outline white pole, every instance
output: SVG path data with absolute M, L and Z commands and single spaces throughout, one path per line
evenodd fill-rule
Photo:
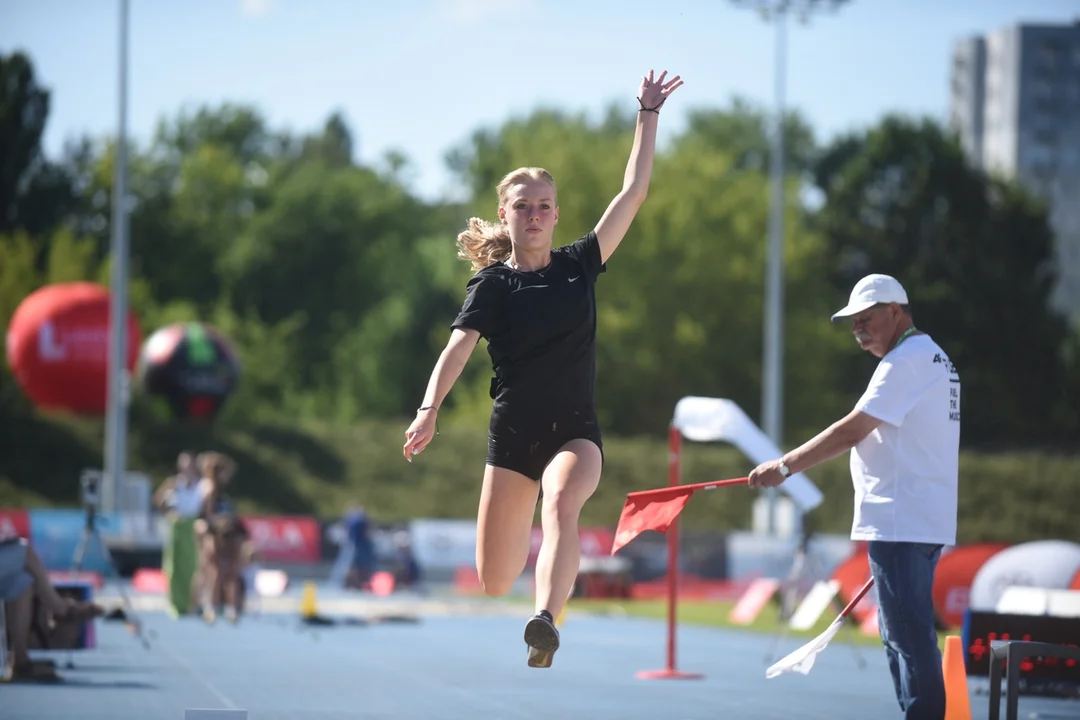
M 129 398 L 128 375 L 125 361 L 128 353 L 127 321 L 128 311 L 127 295 L 128 273 L 127 142 L 128 29 L 129 0 L 119 0 L 120 10 L 119 37 L 119 50 L 118 125 L 112 201 L 111 288 L 110 299 L 110 341 L 108 375 L 108 403 L 105 446 L 104 450 L 105 470 L 101 498 L 102 511 L 115 513 L 119 508 L 119 496 L 125 471 L 126 459 L 127 410 Z
M 774 122 L 770 163 L 771 187 L 771 206 L 768 224 L 768 256 L 765 282 L 764 371 L 762 394 L 764 430 L 778 447 L 782 447 L 783 397 L 784 260 L 783 255 L 784 217 L 784 118 L 786 71 L 786 11 L 782 9 L 773 16 L 776 28 L 774 70 Z M 776 535 L 777 529 L 778 488 L 767 488 L 768 514 L 767 528 L 770 535 Z

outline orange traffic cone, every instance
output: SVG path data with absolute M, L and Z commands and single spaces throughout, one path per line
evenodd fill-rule
M 965 654 L 961 636 L 950 635 L 946 637 L 945 647 L 943 657 L 943 671 L 946 699 L 946 709 L 945 720 L 972 720 L 969 692 L 965 664 Z

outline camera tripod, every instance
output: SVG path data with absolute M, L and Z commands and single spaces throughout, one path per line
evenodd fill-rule
M 124 580 L 117 569 L 113 558 L 97 527 L 97 495 L 93 480 L 89 480 L 84 476 L 82 482 L 84 489 L 84 523 L 81 535 L 72 558 L 72 574 L 81 572 L 86 552 L 91 541 L 95 543 L 105 562 L 105 570 L 104 579 L 114 579 L 124 607 L 109 614 L 124 620 L 129 630 L 138 637 L 145 649 L 150 650 L 149 641 L 143 632 L 142 625 L 134 616 L 134 610 L 124 585 Z M 69 653 L 68 667 L 74 667 Z

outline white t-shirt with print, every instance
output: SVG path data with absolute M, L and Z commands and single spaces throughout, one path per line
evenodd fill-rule
M 960 381 L 955 368 L 944 351 L 927 334 L 911 335 L 881 359 L 865 392 L 854 408 L 883 421 L 879 426 L 851 450 L 850 467 L 855 493 L 854 515 L 851 539 L 914 542 L 954 545 L 956 540 L 960 419 Z

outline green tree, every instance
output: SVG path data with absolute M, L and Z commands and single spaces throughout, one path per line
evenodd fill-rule
M 8 56 L 0 55 L 0 233 L 23 229 L 35 236 L 50 232 L 73 202 L 73 190 L 70 178 L 60 166 L 47 162 L 42 152 L 41 141 L 49 112 L 50 93 L 37 82 L 32 64 L 25 54 L 18 52 Z M 41 250 L 39 246 L 37 254 L 40 260 Z
M 771 160 L 771 140 L 772 130 L 769 112 L 738 96 L 725 108 L 706 108 L 693 110 L 688 115 L 686 130 L 680 135 L 677 142 L 701 142 L 732 157 L 736 168 L 768 173 Z M 784 117 L 784 157 L 787 174 L 800 174 L 811 170 L 815 158 L 816 146 L 813 130 L 806 120 L 796 111 L 788 111 Z
M 866 132 L 840 139 L 823 154 L 817 168 L 817 182 L 827 198 L 815 225 L 828 238 L 834 306 L 840 307 L 857 278 L 874 271 L 895 275 L 909 289 L 916 324 L 935 337 L 958 367 L 964 386 L 964 441 L 969 444 L 1018 445 L 1074 440 L 1078 428 L 1076 404 L 1060 395 L 1067 380 L 1064 352 L 1067 328 L 1063 319 L 1051 310 L 1048 302 L 1054 281 L 1051 253 L 1052 237 L 1045 209 L 1013 184 L 987 178 L 968 165 L 958 144 L 934 121 L 889 117 Z M 848 358 L 845 388 L 851 394 L 859 392 L 869 374 L 865 363 Z
M 182 110 L 175 118 L 160 120 L 155 136 L 154 147 L 172 156 L 173 164 L 178 165 L 181 158 L 195 152 L 202 146 L 209 145 L 225 148 L 243 165 L 253 162 L 259 162 L 280 153 L 282 146 L 288 144 L 269 130 L 264 119 L 258 111 L 253 108 L 233 103 L 225 103 L 217 107 L 203 107 Z
M 319 135 L 313 135 L 305 138 L 302 144 L 301 157 L 318 160 L 333 168 L 340 168 L 353 166 L 354 144 L 352 133 L 341 113 L 333 113 L 324 125 L 323 132 Z

